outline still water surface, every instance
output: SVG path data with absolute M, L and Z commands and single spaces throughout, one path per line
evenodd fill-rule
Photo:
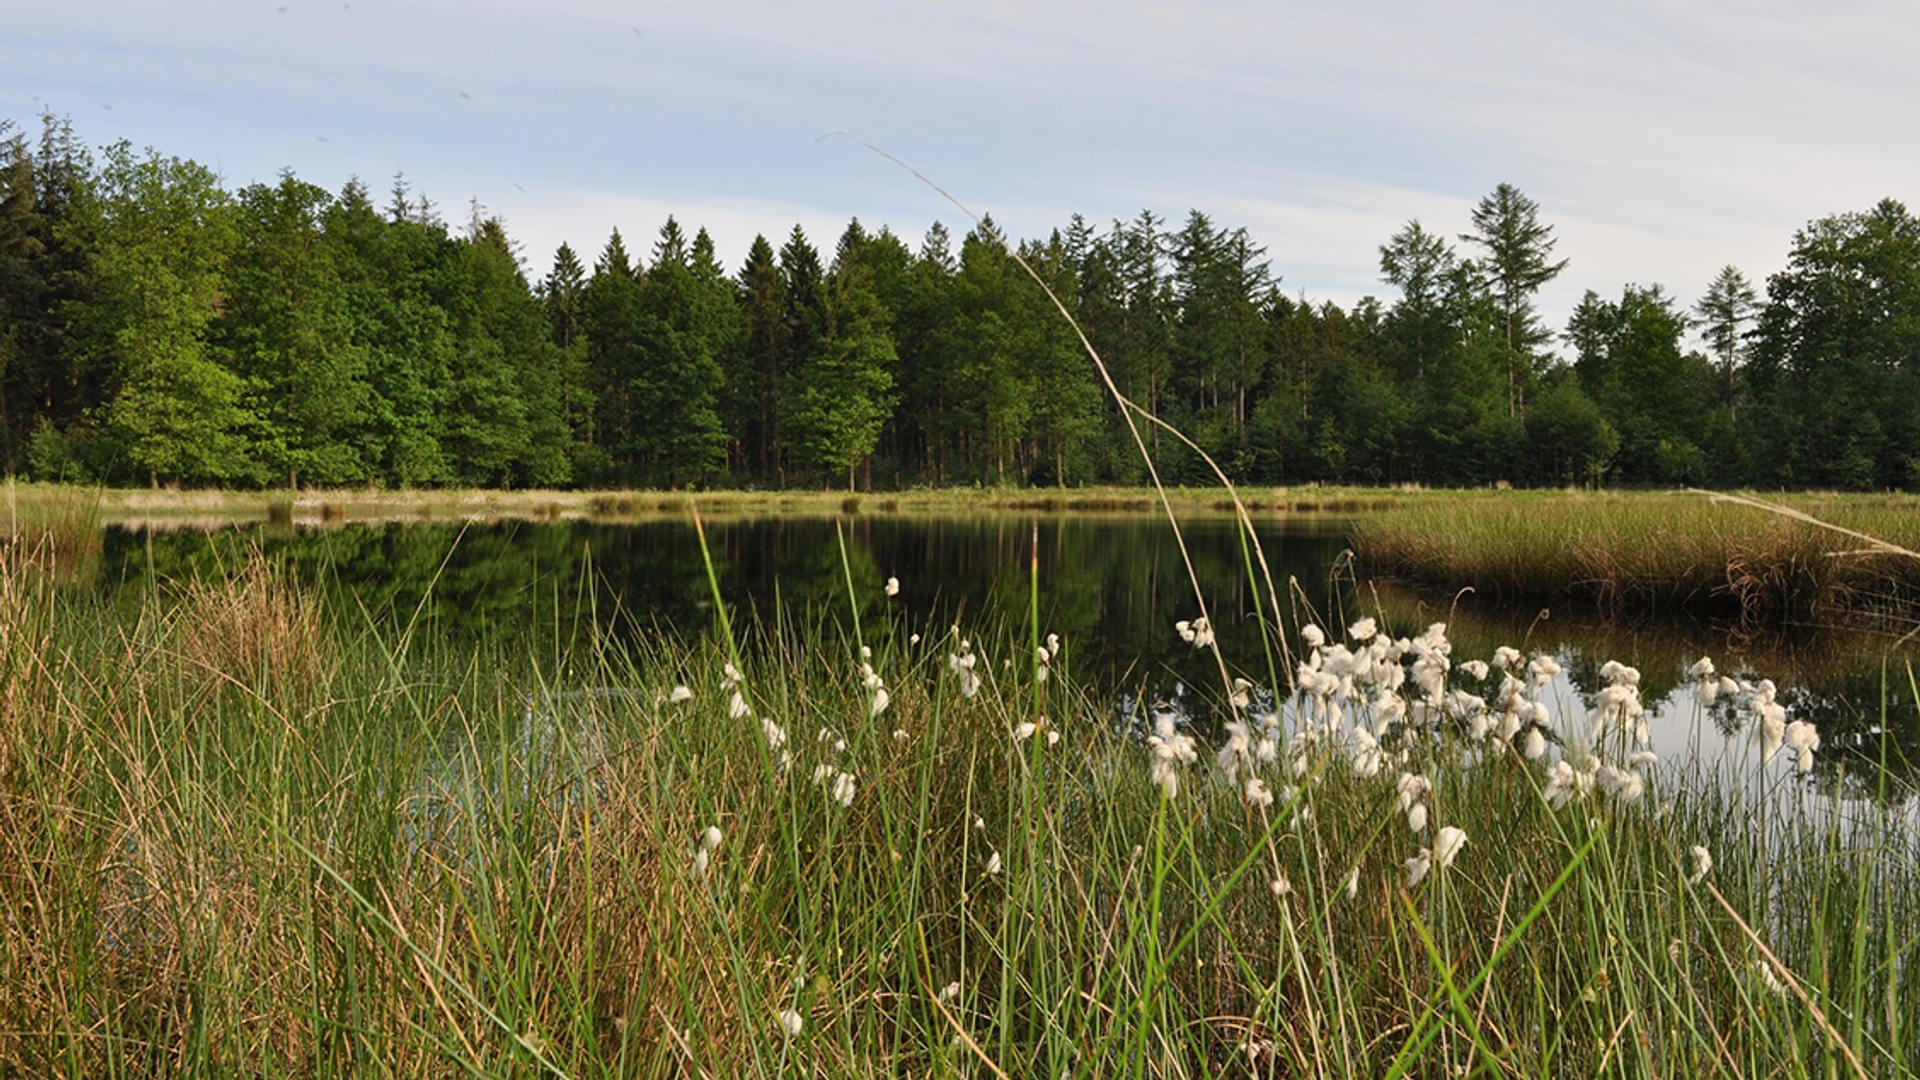
M 1174 534 L 1164 519 L 1148 516 L 992 514 L 958 517 L 889 515 L 707 521 L 708 548 L 727 604 L 750 618 L 847 616 L 849 573 L 863 625 L 935 637 L 955 625 L 989 649 L 1025 636 L 1037 567 L 1040 633 L 1061 636 L 1065 669 L 1102 701 L 1176 701 L 1204 724 L 1220 680 L 1214 659 L 1180 639 L 1173 624 L 1201 613 Z M 1812 784 L 1828 790 L 1856 784 L 1886 754 L 1903 798 L 1911 789 L 1920 725 L 1903 653 L 1841 627 L 1807 628 L 1789 637 L 1739 638 L 1712 624 L 1671 621 L 1622 625 L 1597 612 L 1494 610 L 1472 595 L 1421 595 L 1365 578 L 1347 556 L 1350 521 L 1276 516 L 1258 522 L 1257 533 L 1290 635 L 1306 620 L 1336 630 L 1364 613 L 1401 636 L 1447 621 L 1456 661 L 1490 657 L 1498 644 L 1558 655 L 1566 669 L 1556 690 L 1570 715 L 1592 700 L 1601 663 L 1613 658 L 1640 668 L 1657 749 L 1669 763 L 1696 761 L 1738 775 L 1748 747 L 1735 710 L 1698 708 L 1682 674 L 1699 655 L 1710 655 L 1722 671 L 1779 682 L 1791 716 L 1818 724 L 1823 742 Z M 505 642 L 532 636 L 699 634 L 712 627 L 712 603 L 701 546 L 688 518 L 623 524 L 571 522 L 231 530 L 215 533 L 108 530 L 101 570 L 104 590 L 130 596 L 154 584 L 237 567 L 251 545 L 319 587 L 333 604 L 421 614 L 430 633 Z M 1183 523 L 1184 540 L 1228 667 L 1271 686 L 1256 608 L 1272 613 L 1236 524 L 1227 517 L 1198 517 Z M 902 583 L 897 598 L 883 595 L 889 576 Z

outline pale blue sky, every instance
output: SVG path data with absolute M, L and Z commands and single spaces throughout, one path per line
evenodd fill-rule
M 355 173 L 383 194 L 397 169 L 461 223 L 471 197 L 504 218 L 539 276 L 563 239 L 591 260 L 614 226 L 644 249 L 667 214 L 710 228 L 732 268 L 756 231 L 778 240 L 798 221 L 827 249 L 852 215 L 915 243 L 935 218 L 962 232 L 957 213 L 902 172 L 829 131 L 850 130 L 909 161 L 1019 236 L 1037 235 L 1080 212 L 1100 225 L 1148 207 L 1177 223 L 1191 207 L 1254 233 L 1289 291 L 1348 304 L 1364 294 L 1391 295 L 1377 280 L 1377 246 L 1410 217 L 1448 235 L 1464 231 L 1472 204 L 1499 182 L 1513 182 L 1540 204 L 1571 267 L 1541 295 L 1543 313 L 1559 325 L 1585 288 L 1616 296 L 1623 282 L 1662 283 L 1689 304 L 1729 261 L 1758 282 L 1783 265 L 1793 231 L 1813 218 L 1894 197 L 1920 204 L 1920 6 L 1907 2 L 1538 3 L 1467 0 L 1457 3 L 1012 3 L 757 2 L 329 0 L 12 0 L 0 25 L 0 115 L 30 126 L 43 106 L 68 116 L 92 146 L 120 138 L 216 166 L 234 187 L 291 169 L 334 191 Z

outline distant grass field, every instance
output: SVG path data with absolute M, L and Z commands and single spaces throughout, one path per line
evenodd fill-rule
M 1473 588 L 1485 599 L 1518 604 L 1571 602 L 1600 612 L 1638 616 L 1695 612 L 1720 613 L 1756 630 L 1793 622 L 1831 623 L 1844 619 L 1876 618 L 1912 623 L 1920 603 L 1920 499 L 1911 496 L 1798 494 L 1765 497 L 1765 501 L 1813 517 L 1835 529 L 1759 507 L 1693 493 L 1576 493 L 1528 492 L 1424 499 L 1359 519 L 1353 534 L 1360 574 L 1392 577 L 1442 589 Z

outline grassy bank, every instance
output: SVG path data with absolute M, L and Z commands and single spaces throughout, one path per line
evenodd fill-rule
M 89 503 L 99 522 L 161 529 L 216 528 L 264 522 L 308 526 L 360 523 L 524 520 L 529 521 L 580 520 L 615 521 L 698 512 L 711 517 L 774 515 L 1008 513 L 1162 513 L 1160 496 L 1150 488 L 1089 487 L 1075 488 L 920 488 L 888 492 L 801 491 L 564 491 L 311 489 L 248 491 L 151 489 L 87 489 L 45 484 L 9 483 L 9 505 L 25 517 L 43 517 L 66 506 Z M 1264 512 L 1350 514 L 1388 509 L 1434 497 L 1424 492 L 1313 487 L 1241 491 L 1249 509 Z M 1167 498 L 1182 515 L 1232 512 L 1232 498 L 1223 488 L 1169 489 Z
M 1140 513 L 1159 511 L 1158 498 L 1151 490 L 1119 488 L 1054 490 L 1015 488 L 922 489 L 883 493 L 816 491 L 715 492 L 500 490 L 423 490 L 391 491 L 359 489 L 276 491 L 129 489 L 88 490 L 37 484 L 13 484 L 9 496 L 24 515 L 42 515 L 50 508 L 92 499 L 100 522 L 163 529 L 224 527 L 262 522 L 308 526 L 348 524 L 490 521 L 631 520 L 662 515 L 681 516 L 695 510 L 712 517 L 881 513 L 942 513 L 982 511 Z M 1231 510 L 1226 493 L 1210 489 L 1174 491 L 1171 497 L 1183 512 Z
M 220 582 L 159 588 L 138 612 L 107 611 L 26 564 L 7 564 L 0 629 L 0 1074 L 41 1076 L 973 1076 L 1796 1075 L 1911 1075 L 1920 1020 L 1920 973 L 1906 956 L 1920 918 L 1914 835 L 1870 806 L 1832 814 L 1784 758 L 1731 763 L 1735 777 L 1675 777 L 1634 758 L 1633 684 L 1622 672 L 1601 723 L 1512 662 L 1521 698 L 1500 694 L 1502 674 L 1458 668 L 1439 634 L 1308 650 L 1309 691 L 1270 719 L 1257 707 L 1221 746 L 1198 745 L 1178 718 L 1139 713 L 1128 724 L 1074 690 L 1071 641 L 1039 666 L 1027 629 L 952 630 L 868 619 L 861 641 L 827 623 L 741 631 L 742 640 L 618 647 L 584 638 L 547 656 L 416 640 L 401 614 L 333 613 L 261 563 Z M 1752 686 L 1731 694 L 1757 714 L 1766 704 Z M 1489 713 L 1453 690 L 1504 703 Z
M 1920 603 L 1920 558 L 1889 551 L 1849 534 L 1756 507 L 1690 493 L 1584 493 L 1526 492 L 1418 500 L 1359 520 L 1353 537 L 1362 575 L 1392 577 L 1447 591 L 1471 587 L 1485 599 L 1512 604 L 1568 604 L 1627 616 L 1692 612 L 1725 616 L 1755 630 L 1797 622 L 1820 625 L 1871 617 L 1910 627 Z M 1908 549 L 1920 550 L 1920 500 L 1913 497 L 1801 494 L 1766 497 L 1772 502 Z

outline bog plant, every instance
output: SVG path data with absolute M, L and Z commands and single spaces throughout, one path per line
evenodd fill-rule
M 0 583 L 11 615 L 0 632 L 0 1070 L 17 1075 L 1176 1075 L 1907 1075 L 1920 979 L 1905 958 L 1920 918 L 1913 834 L 1899 815 L 1831 801 L 1800 779 L 1820 747 L 1764 682 L 1693 669 L 1697 700 L 1730 695 L 1754 733 L 1732 783 L 1691 778 L 1652 758 L 1636 670 L 1613 664 L 1591 703 L 1567 692 L 1551 656 L 1456 657 L 1441 625 L 1398 636 L 1367 618 L 1335 633 L 1300 627 L 1292 691 L 1242 676 L 1212 701 L 1215 723 L 1151 702 L 1129 726 L 1072 680 L 1073 644 L 1025 626 L 913 627 L 898 610 L 859 629 L 820 615 L 683 642 L 593 640 L 561 653 L 457 652 L 407 635 L 402 615 L 304 617 L 312 597 L 259 561 L 218 594 L 257 622 L 263 652 L 205 653 L 205 624 L 241 618 L 195 589 L 156 592 L 135 612 L 112 612 L 45 576 L 11 570 Z M 292 641 L 306 653 L 303 681 L 278 677 Z

